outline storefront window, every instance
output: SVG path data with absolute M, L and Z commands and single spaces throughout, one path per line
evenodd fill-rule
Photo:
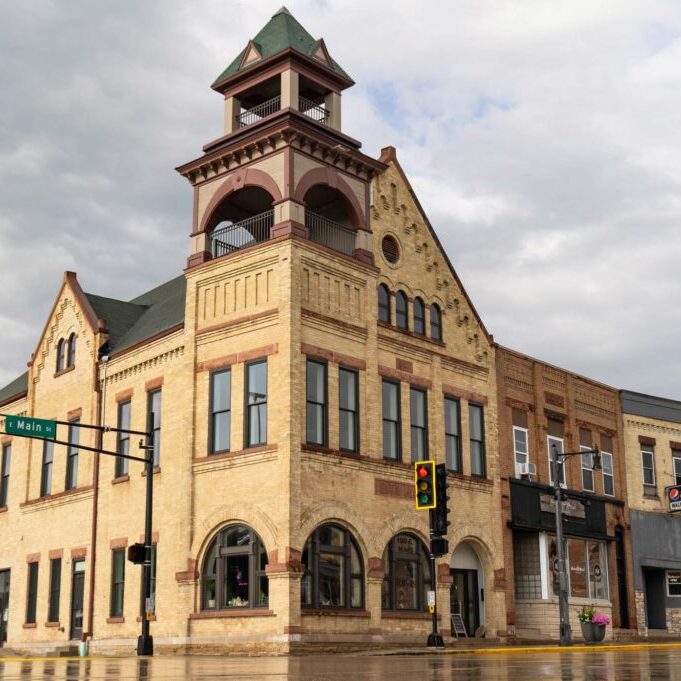
M 395 536 L 388 544 L 383 554 L 384 578 L 382 596 L 382 608 L 390 610 L 424 610 L 426 606 L 426 593 L 430 586 L 430 571 L 426 549 L 422 541 L 413 535 L 404 532 Z
M 681 571 L 675 570 L 669 570 L 666 572 L 667 580 L 667 595 L 671 597 L 677 596 L 681 596 Z
M 609 596 L 606 548 L 606 543 L 573 538 L 567 538 L 565 542 L 565 551 L 566 569 L 568 576 L 568 592 L 571 597 L 580 598 L 590 598 L 600 600 L 608 600 Z M 559 580 L 558 565 L 555 536 L 550 536 L 548 543 L 548 576 L 550 587 L 554 595 L 558 595 L 559 589 Z

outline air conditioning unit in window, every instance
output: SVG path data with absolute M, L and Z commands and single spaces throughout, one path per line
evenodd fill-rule
M 522 478 L 527 479 L 531 479 L 531 477 L 536 475 L 536 465 L 532 463 L 526 463 L 522 464 L 516 464 L 516 476 Z

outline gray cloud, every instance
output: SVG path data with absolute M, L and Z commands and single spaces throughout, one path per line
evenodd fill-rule
M 617 386 L 681 398 L 679 358 L 681 275 L 681 150 L 678 117 L 681 106 L 681 10 L 675 2 L 477 2 L 297 1 L 288 6 L 314 36 L 324 36 L 331 53 L 358 82 L 344 97 L 344 128 L 374 154 L 387 144 L 396 145 L 400 159 L 486 325 L 503 344 Z M 191 209 L 190 187 L 172 168 L 200 154 L 201 145 L 221 134 L 222 105 L 208 85 L 278 8 L 281 1 L 241 2 L 220 0 L 95 3 L 28 0 L 0 5 L 0 93 L 0 318 L 5 333 L 0 362 L 0 385 L 23 371 L 66 269 L 76 270 L 85 290 L 125 299 L 179 273 L 186 259 Z

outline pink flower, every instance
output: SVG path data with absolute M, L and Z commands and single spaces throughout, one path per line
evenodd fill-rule
M 606 625 L 610 624 L 610 618 L 606 614 L 600 613 L 595 613 L 592 617 L 591 621 L 595 624 L 600 625 Z

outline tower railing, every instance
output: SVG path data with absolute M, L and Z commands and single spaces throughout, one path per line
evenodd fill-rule
M 222 256 L 270 239 L 270 233 L 274 220 L 274 210 L 271 209 L 262 213 L 213 231 L 209 237 L 209 250 L 214 258 Z
M 323 106 L 299 95 L 299 111 L 315 121 L 326 124 L 330 114 L 329 110 Z
M 270 115 L 280 110 L 281 106 L 281 96 L 277 96 L 269 100 L 242 112 L 238 117 L 239 127 L 244 127 L 253 124 Z
M 332 249 L 351 256 L 355 247 L 355 232 L 336 222 L 307 209 L 305 212 L 305 224 L 308 230 L 308 238 L 312 241 L 326 246 Z

